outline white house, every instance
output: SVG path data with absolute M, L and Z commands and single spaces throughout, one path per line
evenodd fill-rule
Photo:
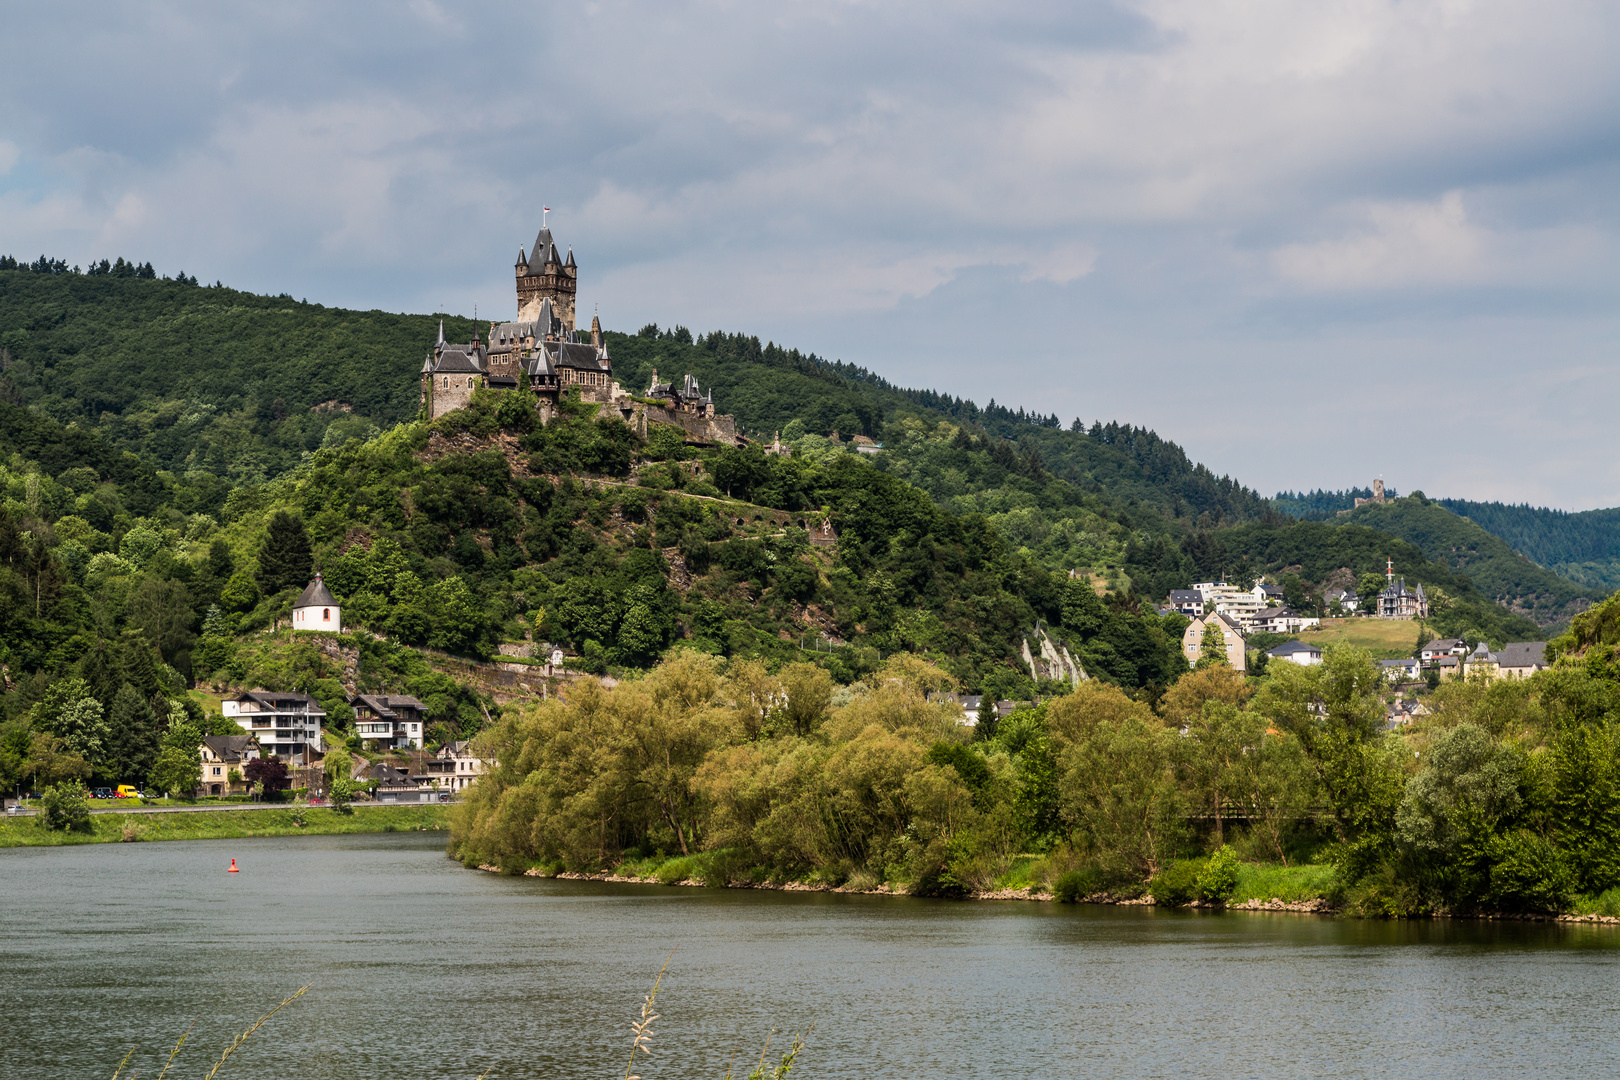
M 274 754 L 284 761 L 299 759 L 308 765 L 311 754 L 322 754 L 321 723 L 327 716 L 315 700 L 307 695 L 253 690 L 221 702 L 223 715 L 235 721 L 246 733 L 253 735 L 266 755 Z
M 340 608 L 318 572 L 315 578 L 300 595 L 294 605 L 292 613 L 292 629 L 337 633 L 342 633 Z
M 1469 653 L 1465 642 L 1459 639 L 1435 639 L 1425 644 L 1421 651 L 1421 659 L 1426 663 L 1432 662 L 1442 657 L 1451 656 L 1462 657 Z
M 406 695 L 358 694 L 349 700 L 355 711 L 355 733 L 364 741 L 374 742 L 381 749 L 418 749 L 422 748 L 426 724 L 425 715 L 426 706 L 416 698 Z
M 479 776 L 484 775 L 490 763 L 473 752 L 470 741 L 460 740 L 444 744 L 437 755 L 439 762 L 448 767 L 448 788 L 453 791 L 460 791 L 471 785 Z
M 1385 676 L 1389 681 L 1398 683 L 1404 680 L 1415 681 L 1421 677 L 1421 662 L 1415 658 L 1403 658 L 1401 659 L 1388 659 L 1377 661 Z
M 1358 596 L 1355 592 L 1341 589 L 1333 589 L 1324 594 L 1323 601 L 1330 608 L 1334 603 L 1338 603 L 1343 612 L 1354 614 L 1358 609 L 1360 601 Z
M 1296 641 L 1291 641 L 1278 646 L 1268 651 L 1267 656 L 1273 659 L 1281 659 L 1305 666 L 1321 664 L 1323 655 L 1321 648 Z
M 1245 589 L 1223 582 L 1194 583 L 1193 588 L 1202 595 L 1206 613 L 1215 612 L 1227 615 L 1240 626 L 1246 626 L 1255 613 L 1265 606 L 1262 598 L 1266 595 L 1260 586 Z
M 1306 628 L 1319 626 L 1321 622 L 1319 618 L 1312 616 L 1301 616 L 1290 608 L 1283 606 L 1263 609 L 1255 614 L 1250 621 L 1248 628 L 1256 631 L 1283 634 L 1297 633 Z

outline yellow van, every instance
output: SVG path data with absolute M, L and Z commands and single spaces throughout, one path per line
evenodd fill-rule
M 115 798 L 122 799 L 140 799 L 140 793 L 135 786 L 129 785 L 118 785 L 115 791 Z

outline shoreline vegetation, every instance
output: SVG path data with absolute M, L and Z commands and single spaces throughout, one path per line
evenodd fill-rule
M 610 687 L 584 677 L 564 699 L 531 704 L 504 716 L 478 738 L 495 766 L 451 811 L 450 854 L 467 866 L 542 877 L 599 876 L 723 887 L 807 888 L 948 898 L 997 897 L 1285 910 L 1292 906 L 1365 917 L 1453 916 L 1620 919 L 1620 666 L 1619 597 L 1583 615 L 1547 650 L 1553 666 L 1529 679 L 1452 679 L 1427 696 L 1428 712 L 1410 723 L 1387 722 L 1388 680 L 1364 648 L 1329 645 L 1319 665 L 1273 664 L 1258 678 L 1230 669 L 1218 641 L 1189 673 L 1156 694 L 1140 694 L 1094 679 L 1005 715 L 987 709 L 965 726 L 950 673 L 924 657 L 899 653 L 863 679 L 839 687 L 819 667 L 673 652 L 648 674 Z
M 101 813 L 90 815 L 87 831 L 47 829 L 41 816 L 0 817 L 0 848 L 59 846 L 119 842 L 255 838 L 268 837 L 378 833 L 402 831 L 443 831 L 449 827 L 449 805 L 355 806 L 352 814 L 334 809 L 291 804 L 273 809 L 243 808 L 174 813 Z
M 574 871 L 549 872 L 546 867 L 532 867 L 518 875 L 558 880 L 658 885 L 669 887 L 717 887 L 792 892 L 818 892 L 835 894 L 906 897 L 914 895 L 903 889 L 850 887 L 810 881 L 734 881 L 721 885 L 691 877 L 673 880 L 654 874 Z M 1324 896 L 1289 899 L 1273 896 L 1246 896 L 1241 884 L 1235 896 L 1224 904 L 1197 900 L 1173 906 L 1216 912 L 1288 913 L 1338 917 L 1346 913 Z M 1477 912 L 1464 915 L 1425 915 L 1419 917 L 1456 917 L 1485 920 L 1534 921 L 1620 925 L 1620 916 L 1590 912 L 1541 913 L 1529 912 Z M 1042 886 L 1022 886 L 964 893 L 952 898 L 961 900 L 1054 902 L 1060 899 Z M 1072 903 L 1120 906 L 1159 906 L 1153 895 L 1102 892 L 1073 898 Z M 481 863 L 473 868 L 488 873 L 512 875 L 502 867 Z M 1255 877 L 1263 877 L 1268 871 L 1290 868 L 1254 867 Z M 1310 867 L 1290 869 L 1321 870 L 1325 868 Z

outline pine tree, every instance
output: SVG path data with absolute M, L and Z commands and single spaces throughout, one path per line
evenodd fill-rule
M 158 721 L 145 697 L 134 687 L 127 684 L 118 691 L 109 710 L 106 756 L 97 771 L 113 783 L 138 782 L 148 776 L 156 759 L 159 739 Z
M 268 525 L 264 542 L 259 551 L 257 581 L 263 595 L 271 595 L 289 588 L 303 589 L 312 577 L 313 561 L 309 536 L 301 519 L 285 510 L 279 510 L 272 517 Z

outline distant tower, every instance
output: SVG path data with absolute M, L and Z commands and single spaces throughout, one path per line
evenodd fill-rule
M 1376 478 L 1374 483 L 1373 498 L 1373 502 L 1382 502 L 1384 499 L 1384 481 L 1380 478 Z
M 575 301 L 577 289 L 577 266 L 570 247 L 565 258 L 559 257 L 551 231 L 543 226 L 539 232 L 533 246 L 527 256 L 521 249 L 515 267 L 519 322 L 534 322 L 539 319 L 542 300 L 551 299 L 553 315 L 561 320 L 563 333 L 572 333 L 575 326 Z M 548 328 L 540 328 L 542 337 Z

